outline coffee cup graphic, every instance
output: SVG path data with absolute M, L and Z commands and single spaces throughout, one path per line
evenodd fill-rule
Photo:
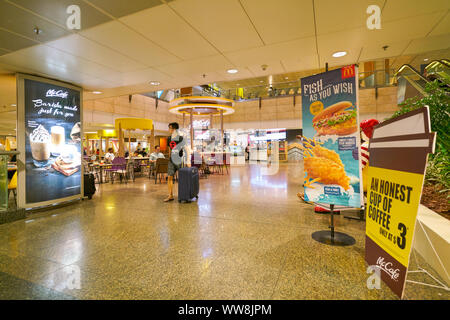
M 55 156 L 59 156 L 60 155 L 65 144 L 65 131 L 64 127 L 60 126 L 52 126 L 50 131 L 51 133 L 51 137 L 52 149 L 51 154 Z
M 381 278 L 401 299 L 404 294 L 405 283 L 414 236 L 414 232 L 427 162 L 428 155 L 435 152 L 436 133 L 431 131 L 429 108 L 425 106 L 392 119 L 383 122 L 375 127 L 369 146 L 368 198 L 366 229 L 366 260 L 369 266 L 377 265 L 385 272 L 381 273 Z M 395 276 L 383 269 L 384 260 L 390 264 L 389 270 L 395 270 Z
M 30 140 L 30 146 L 34 165 L 37 167 L 44 167 L 49 165 L 49 161 L 51 150 L 51 137 L 48 131 L 40 124 L 29 136 Z

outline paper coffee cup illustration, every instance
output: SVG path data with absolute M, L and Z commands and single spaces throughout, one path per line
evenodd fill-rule
M 51 132 L 52 152 L 51 150 L 52 155 L 56 156 L 60 155 L 63 147 L 64 147 L 65 143 L 65 131 L 64 127 L 60 126 L 52 126 L 51 128 Z
M 43 167 L 48 165 L 50 156 L 51 148 L 51 137 L 48 131 L 40 124 L 30 135 L 30 144 L 33 161 L 36 167 Z
M 366 232 L 366 260 L 369 266 L 375 266 L 381 270 L 381 278 L 401 299 L 404 294 L 405 283 L 414 236 L 417 214 L 421 196 L 428 155 L 435 152 L 436 133 L 431 131 L 429 108 L 426 106 L 383 122 L 376 126 L 369 146 L 370 160 L 369 160 Z

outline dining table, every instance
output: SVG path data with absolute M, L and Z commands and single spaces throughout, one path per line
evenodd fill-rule
M 89 163 L 89 166 L 94 167 L 98 167 L 100 171 L 100 179 L 99 183 L 102 184 L 104 183 L 103 178 L 103 172 L 105 168 L 109 168 L 113 165 L 109 163 Z

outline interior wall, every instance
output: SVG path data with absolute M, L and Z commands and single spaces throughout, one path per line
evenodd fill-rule
M 302 116 L 302 101 L 301 96 L 293 96 L 268 99 L 261 99 L 261 109 L 258 100 L 253 100 L 235 103 L 235 113 L 224 117 L 224 129 L 263 129 L 278 128 L 297 129 L 302 128 L 301 120 Z M 84 101 L 84 117 L 85 125 L 104 123 L 114 124 L 115 119 L 121 117 L 131 117 L 148 118 L 154 121 L 156 130 L 167 131 L 167 124 L 176 120 L 182 127 L 183 120 L 182 116 L 173 114 L 168 111 L 168 102 L 158 101 L 158 109 L 155 105 L 155 99 L 141 95 L 133 95 L 130 103 L 128 95 L 112 98 L 90 100 Z M 398 109 L 397 102 L 397 87 L 386 87 L 384 88 L 359 90 L 360 121 L 371 118 L 381 121 L 393 114 Z M 213 128 L 220 128 L 220 117 L 215 116 L 213 120 Z M 186 126 L 189 122 L 189 117 L 185 117 Z
M 116 97 L 91 100 L 85 100 L 83 106 L 83 118 L 85 127 L 94 126 L 97 124 L 110 124 L 114 125 L 115 118 L 130 117 L 153 119 L 156 131 L 167 131 L 167 124 L 174 121 L 181 123 L 182 121 L 182 117 L 168 112 L 168 103 L 160 100 L 158 102 L 158 107 L 156 107 L 155 99 L 141 95 L 132 95 L 131 102 L 128 95 Z
M 235 103 L 235 113 L 224 117 L 224 127 L 227 129 L 248 129 L 253 128 L 257 129 L 282 128 L 293 129 L 298 128 L 302 128 L 301 122 L 302 116 L 302 100 L 301 96 L 296 96 L 295 99 L 291 96 L 268 99 L 262 99 L 260 109 L 258 100 L 239 102 Z M 360 121 L 367 119 L 374 118 L 381 121 L 393 114 L 398 109 L 397 102 L 397 87 L 386 87 L 384 88 L 359 90 Z M 215 122 L 219 121 L 216 117 Z

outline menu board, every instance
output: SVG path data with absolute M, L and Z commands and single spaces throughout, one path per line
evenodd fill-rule
M 25 201 L 27 205 L 58 200 L 81 194 L 81 130 L 80 91 L 66 87 L 24 78 L 24 114 L 25 130 L 24 134 L 25 150 Z
M 305 179 L 304 183 L 305 195 L 305 200 L 317 203 L 328 204 L 350 207 L 361 207 L 362 198 L 361 168 L 359 159 L 360 137 L 359 128 L 357 94 L 358 96 L 357 69 L 355 64 L 338 69 L 304 78 L 301 79 L 302 99 L 303 147 Z

